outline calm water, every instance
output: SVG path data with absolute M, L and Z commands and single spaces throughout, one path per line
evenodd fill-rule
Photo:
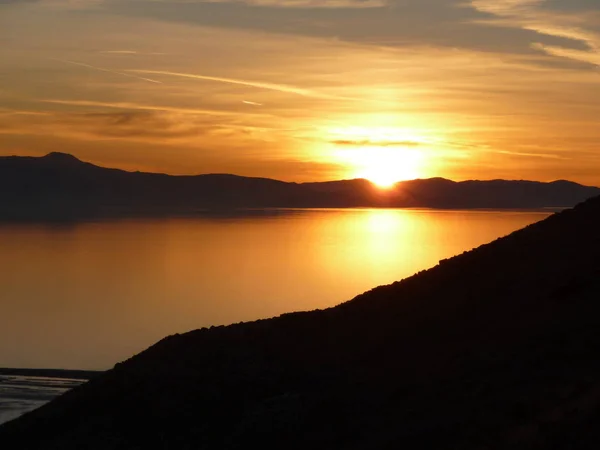
M 0 366 L 105 369 L 145 348 L 166 335 L 207 326 L 269 317 L 280 313 L 333 306 L 377 285 L 387 284 L 434 265 L 441 259 L 460 253 L 546 217 L 546 212 L 480 212 L 389 210 L 294 210 L 230 217 L 122 220 L 68 224 L 0 224 Z
M 0 424 L 11 420 L 39 407 L 70 389 L 82 383 L 82 380 L 22 376 L 10 376 L 0 375 Z

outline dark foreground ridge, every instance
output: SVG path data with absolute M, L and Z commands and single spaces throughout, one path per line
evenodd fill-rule
M 220 174 L 189 176 L 174 176 L 152 173 L 130 172 L 100 167 L 81 161 L 70 154 L 52 153 L 43 157 L 0 157 L 0 220 L 77 219 L 120 216 L 156 216 L 198 213 L 202 211 L 244 208 L 397 207 L 452 208 L 519 208 L 570 207 L 600 193 L 600 189 L 565 181 L 547 183 L 503 180 L 455 182 L 440 178 L 400 182 L 390 189 L 383 190 L 362 179 L 312 183 L 290 183 L 269 179 Z
M 595 198 L 480 248 L 441 262 L 438 266 L 392 285 L 379 287 L 337 307 L 325 310 L 284 315 L 273 319 L 195 331 L 166 338 L 154 346 L 38 410 L 0 427 L 0 447 L 26 449 L 231 449 L 264 448 L 293 449 L 593 449 L 600 443 L 600 198 Z

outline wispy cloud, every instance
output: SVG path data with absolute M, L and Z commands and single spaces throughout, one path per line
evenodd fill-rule
M 334 96 L 319 92 L 314 90 L 281 84 L 231 78 L 210 76 L 205 75 L 153 70 L 139 70 L 128 70 L 127 72 L 152 75 L 161 75 L 184 78 L 233 84 L 287 93 L 308 97 L 327 99 L 343 99 L 343 97 Z
M 137 51 L 127 50 L 106 50 L 104 51 L 100 51 L 100 53 L 104 54 L 108 54 L 127 55 L 135 55 L 139 53 Z
M 122 72 L 104 68 L 95 66 L 89 64 L 73 61 L 54 58 L 49 58 L 49 59 L 63 63 L 82 67 L 94 70 L 113 74 L 131 78 L 137 79 L 148 82 L 157 84 L 161 84 L 163 82 L 149 78 L 133 75 L 129 73 Z
M 532 47 L 540 50 L 550 55 L 566 58 L 600 66 L 600 51 L 591 51 L 579 50 L 561 47 L 558 46 L 544 45 L 540 43 L 534 43 Z
M 133 55 L 142 56 L 163 56 L 167 54 L 160 52 L 147 52 L 135 50 L 103 50 L 98 53 L 106 55 L 128 55 L 135 56 Z
M 228 3 L 245 5 L 257 7 L 282 8 L 305 9 L 365 9 L 382 8 L 388 6 L 388 0 L 134 0 L 140 3 L 161 3 L 168 4 L 173 6 L 186 4 Z M 68 9 L 83 9 L 97 6 L 110 2 L 110 0 L 0 0 L 0 5 L 5 4 L 34 3 L 38 2 L 53 7 L 60 7 Z
M 260 7 L 287 8 L 328 9 L 357 9 L 380 8 L 388 5 L 388 1 L 384 0 L 174 0 L 146 0 L 154 3 L 187 4 L 218 3 L 229 3 L 242 4 Z
M 127 102 L 108 102 L 81 100 L 42 99 L 39 102 L 80 107 L 88 107 L 105 108 L 131 110 L 167 112 L 182 114 L 204 115 L 235 116 L 240 115 L 240 111 L 229 111 L 210 109 L 199 109 L 157 105 L 151 105 Z
M 28 3 L 38 1 L 36 0 L 0 0 L 0 5 L 5 4 L 13 4 L 24 3 Z
M 63 10 L 82 10 L 95 8 L 105 3 L 108 0 L 0 0 L 0 5 L 6 4 L 11 5 L 39 3 L 43 8 L 55 9 L 55 8 Z
M 566 39 L 584 46 L 587 50 L 582 50 L 539 43 L 532 43 L 533 47 L 555 56 L 565 57 L 587 63 L 598 64 L 600 59 L 600 33 L 591 21 L 593 17 L 588 11 L 582 10 L 573 12 L 557 11 L 547 6 L 547 0 L 471 0 L 471 6 L 477 10 L 497 17 L 490 21 L 483 21 L 484 23 L 515 27 L 533 31 L 543 35 Z
M 380 8 L 387 6 L 388 2 L 384 0 L 204 0 L 187 0 L 186 3 L 239 3 L 253 6 L 262 7 L 289 8 L 303 8 L 326 9 L 357 9 Z
M 8 109 L 0 108 L 0 117 L 5 116 L 48 116 L 52 114 L 48 112 L 37 111 L 23 110 L 12 110 Z
M 513 151 L 499 150 L 494 153 L 509 155 L 513 156 L 528 157 L 540 158 L 545 159 L 568 159 L 561 155 L 556 154 L 544 153 L 535 153 L 531 152 Z
M 424 145 L 422 142 L 412 141 L 390 141 L 354 140 L 334 140 L 329 143 L 340 146 L 363 147 L 416 147 Z
M 39 113 L 24 111 L 17 111 L 10 114 L 0 114 L 0 135 L 31 135 L 60 137 L 84 140 L 116 140 L 167 144 L 171 143 L 186 147 L 198 145 L 198 137 L 231 143 L 231 139 L 252 139 L 252 128 L 238 125 L 235 116 L 225 120 L 222 116 L 196 115 L 184 115 L 167 111 L 137 110 L 121 111 L 110 112 L 66 112 L 58 111 Z

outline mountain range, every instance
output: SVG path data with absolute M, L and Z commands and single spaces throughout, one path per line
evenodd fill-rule
M 437 266 L 391 285 L 378 287 L 331 309 L 283 315 L 272 319 L 203 329 L 167 337 L 148 349 L 38 409 L 0 427 L 0 447 L 32 450 L 235 449 L 258 448 L 371 450 L 412 449 L 558 449 L 587 450 L 600 445 L 600 232 L 600 196 L 471 251 L 440 262 Z
M 388 189 L 382 189 L 363 179 L 306 183 L 291 183 L 263 178 L 254 178 L 225 174 L 211 174 L 191 176 L 177 176 L 154 173 L 131 172 L 97 166 L 63 153 L 51 153 L 43 157 L 0 157 L 0 219 L 71 217 L 94 217 L 132 215 L 163 215 L 246 208 L 336 208 L 359 207 L 430 208 L 461 209 L 478 208 L 522 208 L 569 207 L 600 193 L 600 189 L 562 180 L 546 183 L 530 181 L 509 181 L 503 180 L 454 182 L 443 178 L 421 179 L 400 182 Z

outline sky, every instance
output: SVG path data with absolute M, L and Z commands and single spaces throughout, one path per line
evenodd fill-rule
M 365 177 L 383 185 L 395 180 L 441 176 L 455 180 L 507 178 L 547 181 L 565 179 L 600 186 L 600 0 L 34 0 L 0 0 L 0 155 L 40 155 L 59 150 L 103 166 L 177 174 L 230 173 L 300 182 Z

